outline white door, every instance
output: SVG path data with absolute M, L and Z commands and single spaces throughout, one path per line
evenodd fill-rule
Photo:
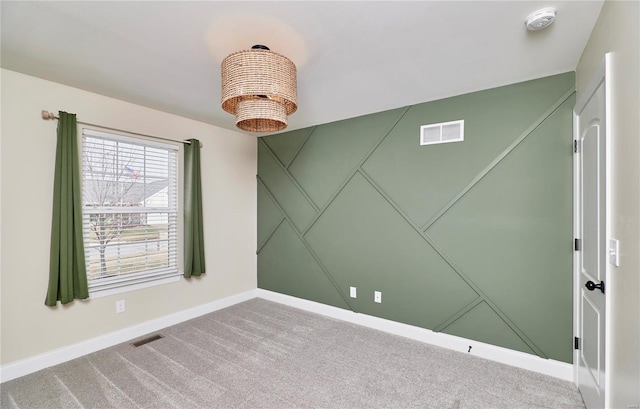
M 606 57 L 603 69 L 598 72 L 582 101 L 576 106 L 577 150 L 576 158 L 577 206 L 577 228 L 579 240 L 576 262 L 577 317 L 578 323 L 577 383 L 587 408 L 605 408 L 606 292 L 606 282 L 608 257 L 607 250 L 607 165 L 606 82 Z

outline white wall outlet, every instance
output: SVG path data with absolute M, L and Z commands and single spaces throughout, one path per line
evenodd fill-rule
M 356 287 L 352 287 L 354 286 L 350 287 L 350 297 L 353 298 L 357 298 L 357 292 Z
M 374 302 L 377 303 L 381 303 L 381 292 L 379 291 L 374 291 Z
M 120 300 L 116 301 L 116 313 L 121 313 L 125 311 L 125 300 Z
M 609 242 L 609 262 L 615 266 L 618 267 L 620 266 L 619 247 L 619 240 L 615 239 L 610 239 Z

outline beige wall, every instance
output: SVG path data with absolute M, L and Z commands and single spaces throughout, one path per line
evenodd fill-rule
M 256 288 L 256 137 L 232 131 L 10 71 L 1 70 L 2 125 L 1 174 L 1 320 L 1 363 L 5 364 L 75 343 L 228 296 Z M 207 274 L 200 279 L 186 280 L 122 294 L 51 308 L 43 305 L 47 289 L 56 129 L 56 121 L 45 121 L 40 118 L 41 109 L 77 113 L 79 120 L 134 132 L 171 137 L 180 140 L 197 137 L 205 144 L 201 154 Z M 125 299 L 127 308 L 125 313 L 115 315 L 115 299 Z M 212 101 L 211 109 L 216 109 L 216 101 Z
M 612 237 L 620 239 L 621 263 L 619 268 L 613 267 L 607 284 L 611 323 L 610 359 L 607 369 L 611 380 L 609 398 L 611 408 L 625 408 L 640 404 L 640 159 L 640 67 L 639 63 L 640 41 L 640 1 L 606 1 L 594 30 L 577 67 L 577 91 L 579 100 L 595 70 L 602 60 L 606 52 L 612 51 L 611 112 L 611 123 Z

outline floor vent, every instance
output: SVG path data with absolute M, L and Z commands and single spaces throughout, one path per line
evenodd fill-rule
M 425 145 L 455 142 L 459 142 L 464 140 L 464 120 L 454 121 L 420 126 L 420 145 Z
M 156 334 L 143 339 L 137 341 L 131 344 L 135 347 L 138 347 L 163 338 L 164 338 L 164 336 L 160 334 Z

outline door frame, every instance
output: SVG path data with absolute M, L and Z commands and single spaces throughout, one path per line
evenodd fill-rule
M 579 100 L 577 100 L 573 111 L 573 135 L 574 145 L 579 139 L 578 113 L 583 109 L 600 85 L 604 83 L 605 91 L 605 164 L 601 169 L 605 172 L 605 211 L 604 230 L 606 247 L 605 252 L 606 259 L 605 266 L 605 283 L 610 283 L 611 265 L 608 260 L 609 239 L 611 238 L 611 163 L 610 159 L 611 151 L 611 75 L 611 53 L 608 52 L 596 68 L 582 94 Z M 609 368 L 610 358 L 610 340 L 611 310 L 610 306 L 611 292 L 611 286 L 608 286 L 605 295 L 605 303 L 607 307 L 605 313 L 605 396 L 605 408 L 610 407 L 610 372 Z M 580 292 L 579 251 L 573 251 L 573 329 L 574 337 L 580 337 Z M 573 232 L 575 238 L 581 239 L 579 227 L 581 217 L 579 208 L 580 192 L 580 167 L 579 154 L 573 154 Z M 573 358 L 574 382 L 578 387 L 579 359 L 580 349 L 574 349 Z

